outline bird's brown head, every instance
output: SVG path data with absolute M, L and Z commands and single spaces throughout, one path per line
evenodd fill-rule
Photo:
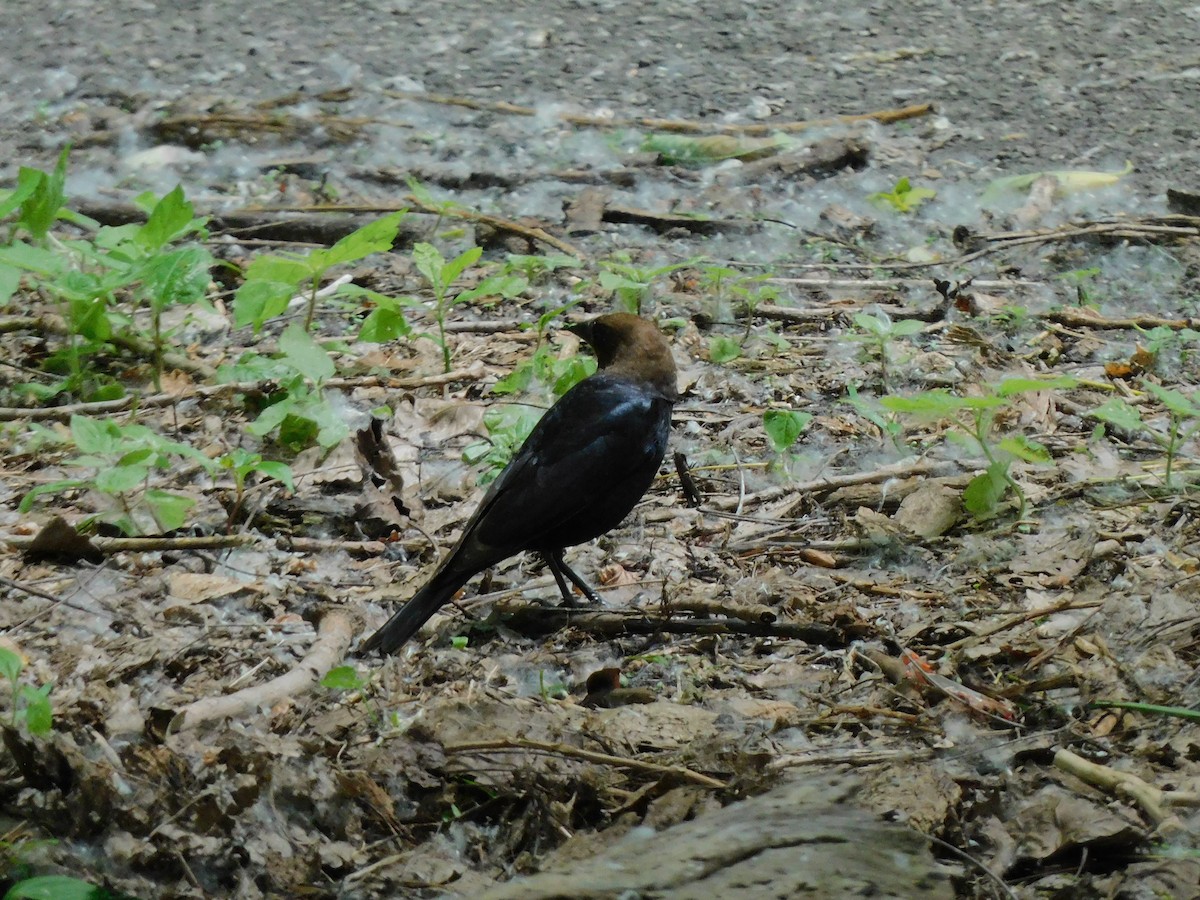
M 572 326 L 570 330 L 588 342 L 596 352 L 599 368 L 605 373 L 650 385 L 666 398 L 673 400 L 679 397 L 675 364 L 668 344 L 655 324 L 629 313 L 614 313 L 600 316 L 587 322 Z

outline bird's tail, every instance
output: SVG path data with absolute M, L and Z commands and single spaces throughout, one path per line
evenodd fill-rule
M 378 652 L 385 655 L 393 653 L 406 643 L 436 611 L 446 603 L 470 578 L 474 572 L 451 569 L 439 572 L 395 613 L 385 624 L 365 641 L 359 648 L 360 653 Z

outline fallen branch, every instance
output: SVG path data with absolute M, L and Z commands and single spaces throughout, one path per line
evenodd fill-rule
M 227 394 L 244 393 L 264 393 L 275 388 L 275 381 L 264 380 L 200 386 L 182 393 L 163 393 L 142 397 L 131 395 L 114 400 L 78 403 L 54 407 L 0 407 L 0 421 L 18 421 L 68 420 L 74 415 L 100 415 L 116 413 L 135 407 L 139 409 L 161 408 L 192 400 L 203 400 Z M 385 376 L 333 377 L 324 382 L 324 387 L 335 388 L 376 387 L 403 390 L 479 379 L 483 373 L 483 366 L 475 365 L 468 369 L 411 378 L 393 378 Z
M 643 610 L 583 610 L 566 607 L 547 607 L 540 604 L 518 600 L 498 602 L 493 609 L 505 627 L 525 635 L 538 636 L 569 628 L 604 637 L 638 634 L 692 634 L 697 635 L 734 634 L 802 640 L 806 643 L 832 647 L 843 647 L 860 635 L 819 623 L 804 623 L 774 622 L 733 618 L 676 618 Z
M 355 632 L 349 616 L 339 611 L 327 611 L 318 623 L 317 636 L 303 660 L 292 670 L 270 681 L 243 689 L 228 695 L 202 698 L 179 710 L 171 720 L 167 730 L 168 734 L 192 729 L 205 722 L 240 716 L 257 709 L 272 706 L 282 700 L 305 693 L 345 657 Z
M 820 127 L 868 121 L 873 121 L 888 124 L 926 115 L 933 111 L 933 104 L 917 104 L 904 107 L 887 109 L 861 114 L 851 114 L 818 119 L 769 124 L 735 124 L 646 117 L 621 118 L 578 114 L 563 114 L 560 119 L 571 124 L 605 128 L 627 128 L 634 127 L 688 134 L 731 134 L 755 136 L 767 136 L 777 133 L 792 133 Z M 423 92 L 384 91 L 385 95 L 401 99 L 455 106 L 471 109 L 531 117 L 537 115 L 539 110 L 506 102 L 486 101 L 465 97 Z
M 510 752 L 531 751 L 575 758 L 599 764 L 648 772 L 660 777 L 672 777 L 713 789 L 722 790 L 728 787 L 726 783 L 685 767 L 669 766 L 633 758 L 621 757 L 561 744 L 550 743 L 518 738 L 469 742 L 444 746 L 444 751 L 449 754 L 480 752 Z
M 781 485 L 744 496 L 744 505 L 753 505 L 774 501 L 790 494 L 801 494 L 805 493 L 822 494 L 847 486 L 866 484 L 956 470 L 956 464 L 924 459 L 904 461 L 869 472 L 827 476 L 804 482 Z M 712 500 L 707 506 L 717 511 L 726 511 L 743 505 L 741 497 L 720 497 Z
M 1160 831 L 1183 831 L 1184 826 L 1177 816 L 1167 808 L 1168 804 L 1163 791 L 1135 775 L 1093 763 L 1065 749 L 1056 750 L 1054 758 L 1055 767 L 1076 777 L 1093 786 L 1135 802 Z

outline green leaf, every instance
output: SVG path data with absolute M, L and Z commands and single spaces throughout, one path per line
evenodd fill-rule
M 13 885 L 4 896 L 4 900 L 98 900 L 102 895 L 101 889 L 85 881 L 73 877 L 56 875 L 54 876 L 41 876 L 23 880 Z
M 70 261 L 66 255 L 19 241 L 0 248 L 0 262 L 24 270 L 33 272 L 44 277 L 52 277 L 62 274 Z
M 560 397 L 576 384 L 597 371 L 597 362 L 594 357 L 586 356 L 576 356 L 561 363 L 557 370 L 557 377 L 553 380 L 552 391 L 556 397 Z
M 895 337 L 900 337 L 907 336 L 921 332 L 926 327 L 926 323 L 918 319 L 903 319 L 895 322 L 892 326 L 891 335 Z
M 178 185 L 156 203 L 148 218 L 147 222 L 138 229 L 136 236 L 137 242 L 152 252 L 160 250 L 173 240 L 203 227 L 203 221 L 195 218 L 193 205 L 186 200 L 182 186 Z
M 359 690 L 368 684 L 359 674 L 354 666 L 346 665 L 333 668 L 321 679 L 320 684 L 324 687 L 335 690 L 344 691 Z
M 1150 381 L 1143 381 L 1143 388 L 1157 399 L 1174 415 L 1179 418 L 1192 418 L 1200 416 L 1200 410 L 1193 401 L 1177 390 L 1164 388 Z
M 1051 453 L 1045 446 L 1022 435 L 1014 435 L 1001 440 L 998 445 L 1000 449 L 1027 462 L 1042 464 L 1051 464 L 1053 460 Z
M 24 706 L 22 713 L 27 728 L 31 734 L 40 736 L 47 734 L 52 730 L 53 722 L 53 711 L 49 696 L 52 686 L 47 684 L 37 687 L 30 685 L 22 685 L 20 693 L 20 698 Z
M 878 192 L 868 195 L 868 201 L 881 208 L 890 208 L 901 213 L 908 213 L 914 211 L 927 200 L 936 198 L 936 191 L 925 188 L 914 188 L 907 177 L 902 177 L 896 183 L 891 192 Z
M 43 242 L 59 214 L 65 199 L 64 190 L 66 166 L 70 147 L 63 149 L 53 173 L 48 175 L 31 169 L 23 168 L 18 173 L 18 191 L 22 179 L 29 179 L 36 182 L 21 204 L 19 221 L 38 242 Z
M 16 682 L 23 667 L 23 661 L 19 653 L 4 647 L 0 647 L 0 674 L 10 682 Z
M 763 425 L 772 448 L 775 452 L 780 453 L 789 450 L 813 418 L 812 414 L 797 410 L 770 409 L 763 413 Z
M 295 492 L 292 469 L 287 464 L 276 461 L 261 461 L 254 468 L 258 473 L 283 483 L 289 491 Z
M 414 245 L 411 256 L 414 264 L 418 270 L 427 280 L 439 296 L 445 292 L 446 285 L 441 279 L 441 274 L 446 263 L 441 253 L 432 245 L 423 242 L 419 242 Z
M 285 283 L 291 285 L 293 289 L 301 283 L 309 280 L 320 271 L 313 266 L 310 257 L 292 255 L 265 255 L 256 257 L 245 271 L 246 281 L 263 281 Z
M 0 191 L 0 219 L 4 218 L 19 207 L 35 190 L 40 179 L 46 177 L 39 171 L 22 167 L 19 171 L 17 186 L 13 191 Z
M 1089 415 L 1106 423 L 1130 432 L 1135 432 L 1143 430 L 1145 426 L 1138 410 L 1123 400 L 1113 398 L 1089 411 Z
M 293 450 L 298 451 L 311 445 L 317 440 L 321 433 L 320 425 L 313 419 L 305 415 L 290 413 L 283 418 L 279 425 L 279 443 Z
M 533 381 L 534 367 L 532 362 L 527 361 L 521 364 L 508 375 L 498 380 L 491 388 L 492 394 L 501 395 L 519 393 L 527 390 Z
M 997 511 L 999 503 L 1009 485 L 1006 478 L 1007 464 L 1000 462 L 990 464 L 987 470 L 971 480 L 963 492 L 963 506 L 976 518 L 981 520 L 993 517 Z
M 25 513 L 32 509 L 35 500 L 39 495 L 56 493 L 81 488 L 88 483 L 80 479 L 63 479 L 57 481 L 36 486 L 23 496 L 18 507 L 19 512 Z
M 1060 376 L 1052 378 L 1024 378 L 1018 377 L 1005 379 L 994 388 L 994 393 L 1001 397 L 1010 397 L 1022 393 L 1045 390 L 1058 389 L 1070 389 L 1076 387 L 1078 383 L 1077 379 L 1067 376 Z
M 487 278 L 480 282 L 476 287 L 458 294 L 455 299 L 456 303 L 470 302 L 479 298 L 499 296 L 508 299 L 518 296 L 528 287 L 528 282 L 524 277 L 517 275 L 495 275 Z
M 336 373 L 336 366 L 328 352 L 317 343 L 300 323 L 292 323 L 286 327 L 279 340 L 279 347 L 284 356 L 291 365 L 318 386 Z
M 250 433 L 260 437 L 265 436 L 280 426 L 284 419 L 291 414 L 297 405 L 297 397 L 288 395 L 263 410 L 255 421 L 248 424 L 245 429 Z
M 447 288 L 470 266 L 476 262 L 482 254 L 482 248 L 475 246 L 468 249 L 442 266 L 439 275 L 439 283 Z
M 896 412 L 932 417 L 942 417 L 951 415 L 967 407 L 968 403 L 966 399 L 954 395 L 942 389 L 935 389 L 912 396 L 886 395 L 879 399 L 880 406 Z
M 890 318 L 881 311 L 876 315 L 865 313 L 859 313 L 853 316 L 853 321 L 856 326 L 876 337 L 881 337 L 889 333 L 892 324 Z
M 195 504 L 195 500 L 191 498 L 173 494 L 157 489 L 150 489 L 145 492 L 144 499 L 150 510 L 158 526 L 164 531 L 172 531 L 179 528 L 186 522 L 188 513 Z
M 736 340 L 723 336 L 715 336 L 710 339 L 709 346 L 709 357 L 712 362 L 722 364 L 738 358 L 742 353 L 742 347 Z
M 211 255 L 204 247 L 196 245 L 182 248 L 169 253 L 158 253 L 144 264 L 137 273 L 143 282 L 143 287 L 153 309 L 160 312 L 172 304 L 191 305 L 204 298 L 210 281 L 210 270 L 213 260 Z
M 279 315 L 285 311 L 290 300 L 297 290 L 296 284 L 282 281 L 248 280 L 238 288 L 233 300 L 235 328 L 252 325 L 256 334 L 265 322 Z
M 86 454 L 107 454 L 116 452 L 120 442 L 120 428 L 110 420 L 100 420 L 76 414 L 70 418 L 70 428 L 73 440 L 77 449 Z
M 356 261 L 372 254 L 392 250 L 400 222 L 406 213 L 404 209 L 366 224 L 342 238 L 326 250 L 316 251 L 313 255 L 313 262 L 323 270 L 333 265 Z
M 148 476 L 149 468 L 145 465 L 128 465 L 109 468 L 100 470 L 97 474 L 94 483 L 96 490 L 112 495 L 118 495 L 141 488 Z
M 13 266 L 0 263 L 0 307 L 7 305 L 12 296 L 18 289 L 22 273 L 19 269 Z
M 412 329 L 399 309 L 380 307 L 372 311 L 364 320 L 357 339 L 364 342 L 385 343 L 411 334 Z

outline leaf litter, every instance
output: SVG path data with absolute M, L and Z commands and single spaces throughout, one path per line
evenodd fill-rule
M 118 521 L 110 496 L 85 483 L 15 511 L 26 492 L 71 473 L 66 407 L 33 432 L 6 375 L 4 615 L 5 649 L 23 659 L 26 684 L 52 685 L 53 729 L 37 736 L 13 717 L 4 730 L 6 815 L 31 835 L 58 843 L 28 850 L 32 862 L 137 896 L 615 896 L 620 889 L 669 896 L 755 895 L 756 883 L 838 897 L 869 888 L 882 896 L 1194 896 L 1199 749 L 1189 721 L 1089 700 L 1194 708 L 1197 698 L 1195 446 L 1186 406 L 1166 407 L 1158 383 L 1191 396 L 1198 385 L 1188 303 L 1200 288 L 1197 221 L 1163 214 L 1113 172 L 1025 173 L 988 184 L 931 171 L 924 154 L 953 125 L 917 118 L 905 135 L 877 125 L 825 122 L 828 135 L 650 142 L 676 155 L 648 160 L 642 144 L 589 143 L 593 123 L 553 124 L 556 147 L 538 157 L 544 119 L 479 110 L 438 125 L 439 139 L 403 136 L 415 171 L 434 185 L 400 202 L 448 260 L 477 244 L 488 275 L 511 253 L 535 259 L 565 222 L 562 202 L 601 182 L 570 240 L 588 259 L 536 273 L 520 294 L 452 308 L 443 338 L 355 344 L 341 306 L 317 302 L 311 342 L 268 322 L 259 345 L 223 296 L 187 348 L 192 375 L 162 372 L 163 400 L 110 411 L 215 456 L 241 446 L 290 463 L 295 489 L 261 476 L 235 501 L 235 485 L 178 459 L 160 481 L 189 502 L 190 532 L 75 530 L 88 517 Z M 692 510 L 668 467 L 624 526 L 571 556 L 603 588 L 604 609 L 550 610 L 554 581 L 533 557 L 505 561 L 439 614 L 413 646 L 388 661 L 353 658 L 352 644 L 411 593 L 462 525 L 484 480 L 461 456 L 489 433 L 487 410 L 553 403 L 551 383 L 533 377 L 513 395 L 490 390 L 547 347 L 544 372 L 570 360 L 578 345 L 546 313 L 571 303 L 574 315 L 632 305 L 668 328 L 686 391 L 672 437 L 702 504 Z M 273 343 L 322 369 L 314 377 L 349 428 L 332 447 L 300 450 L 244 433 L 273 375 L 242 389 L 205 392 L 207 373 Z M 403 233 L 395 250 L 348 266 L 357 288 L 428 299 Z M 499 131 L 524 144 L 529 170 L 462 173 L 454 139 L 476 148 Z M 396 202 L 382 167 L 335 175 L 340 205 Z M 265 218 L 271 190 L 296 206 L 314 206 L 311 184 L 291 178 L 238 187 Z M 36 367 L 54 336 L 27 325 L 4 330 L 5 355 Z M 854 164 L 806 166 L 804 153 L 831 139 L 857 146 Z M 152 394 L 148 357 L 96 361 Z M 172 127 L 245 125 L 220 107 L 172 117 Z M 258 140 L 306 139 L 312 124 L 281 120 Z M 244 266 L 258 251 L 230 233 L 219 252 Z M 379 124 L 343 117 L 328 139 L 348 140 Z M 435 118 L 411 97 L 399 109 L 429 127 Z M 731 159 L 785 146 L 789 161 Z M 410 325 L 433 335 L 432 315 L 405 309 Z M 1115 376 L 1107 365 L 1137 359 L 1138 377 Z M 325 686 L 329 671 L 348 664 L 354 677 Z M 743 228 L 691 228 L 707 217 Z M 18 291 L 28 315 L 49 312 Z M 1005 394 L 1006 378 L 1035 382 Z

